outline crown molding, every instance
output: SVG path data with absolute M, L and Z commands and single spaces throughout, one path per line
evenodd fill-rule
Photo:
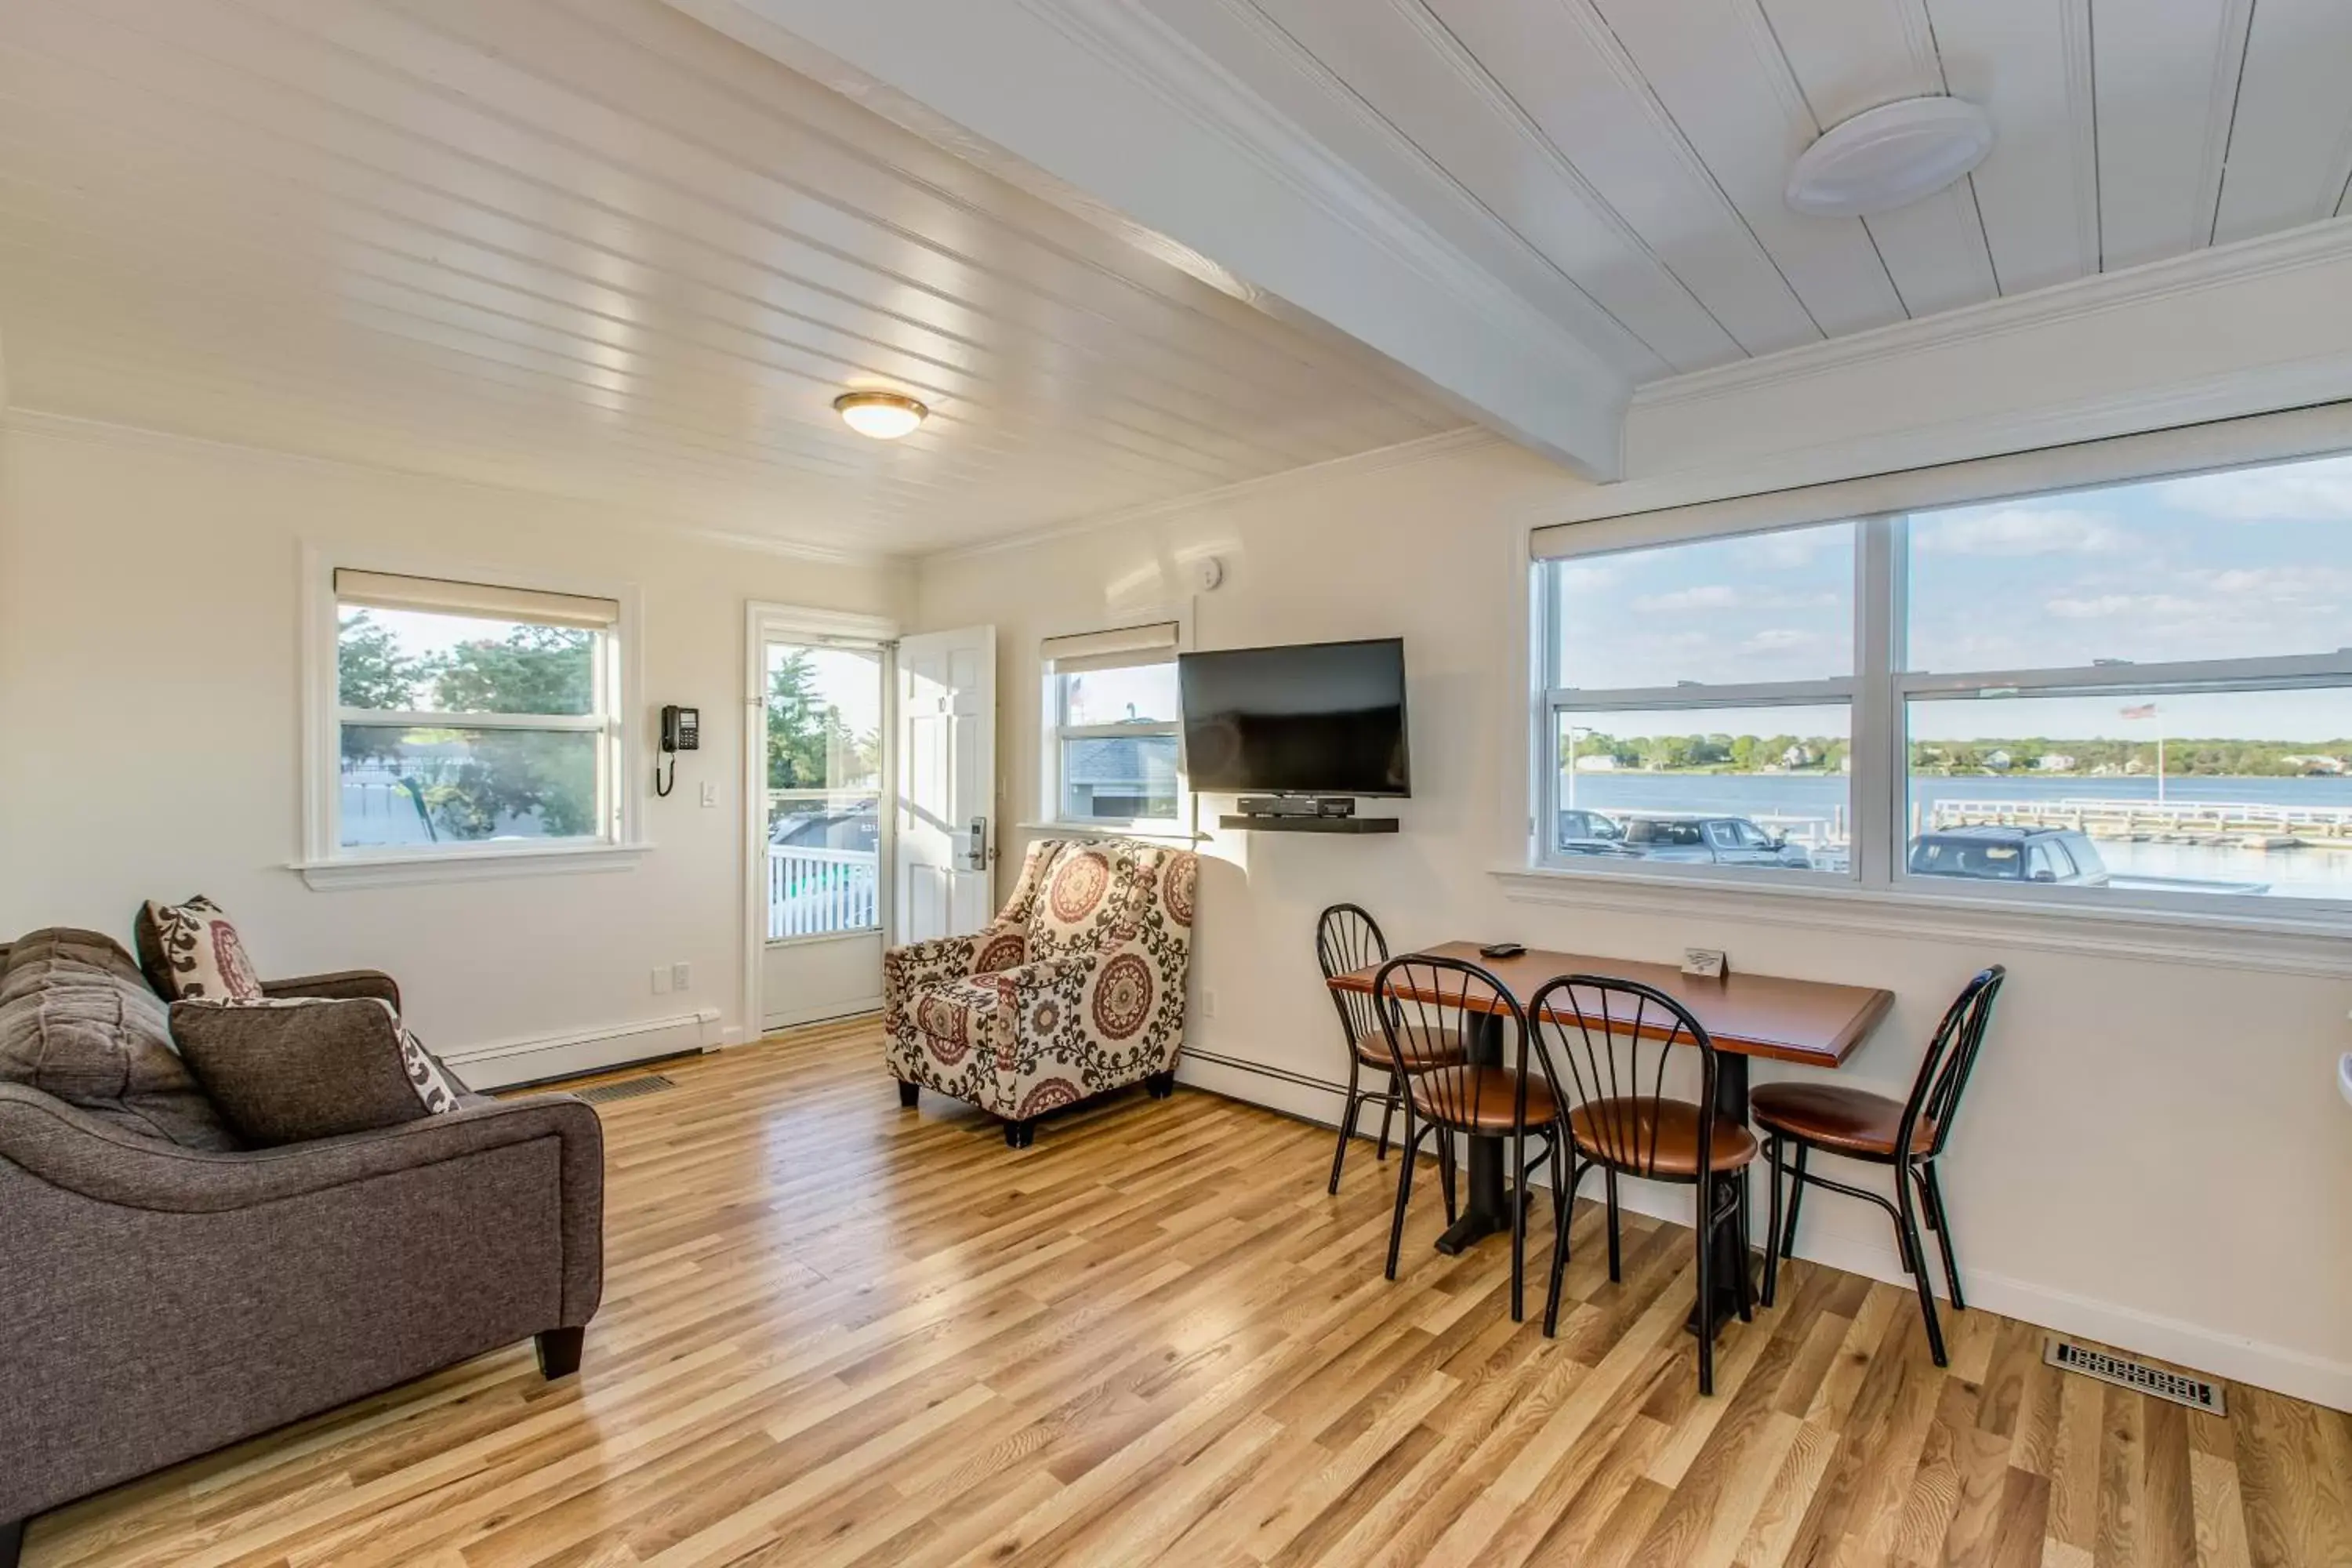
M 1806 382 L 1864 365 L 1960 344 L 2041 330 L 2056 323 L 2242 284 L 2252 279 L 2352 261 L 2352 218 L 2330 219 L 2278 233 L 2082 279 L 1749 360 L 1648 383 L 1634 392 L 1634 412 L 1677 407 L 1764 390 L 1797 389 Z
M 912 558 L 908 553 L 863 550 L 774 538 L 689 522 L 664 522 L 625 506 L 562 490 L 508 485 L 424 468 L 317 454 L 23 406 L 0 409 L 0 429 L 73 440 L 163 450 L 224 453 L 340 473 L 355 473 L 452 487 L 495 496 L 526 497 L 539 502 L 555 501 L 593 511 L 620 529 L 821 563 L 868 567 L 906 566 Z
M 1506 438 L 1475 425 L 1234 483 L 1220 488 L 1045 525 L 1024 531 L 922 553 L 912 558 L 918 567 L 991 555 L 1080 535 L 1142 525 L 1191 511 L 1263 497 L 1337 479 L 1359 477 L 1416 465 L 1460 454 L 1511 445 Z

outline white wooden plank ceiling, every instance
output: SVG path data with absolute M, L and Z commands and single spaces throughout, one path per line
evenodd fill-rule
M 2352 6 L 2342 0 L 1139 0 L 1204 47 L 1232 37 L 1208 19 L 1238 7 L 1265 17 L 1368 116 L 1623 329 L 1622 338 L 1594 340 L 1637 384 L 2338 216 L 2352 168 Z M 1781 195 L 1792 160 L 1824 129 L 1885 101 L 1947 91 L 1981 104 L 1996 122 L 1997 148 L 1975 175 L 1914 206 L 1864 220 L 1799 216 Z
M 889 551 L 922 550 L 1202 490 L 1444 430 L 1467 407 L 1496 427 L 1605 473 L 1613 414 L 1633 386 L 2344 215 L 2352 157 L 2352 2 L 2331 0 L 22 0 L 0 8 L 0 330 L 16 404 L 588 494 L 740 531 Z M 1976 174 L 1916 206 L 1863 220 L 1799 216 L 1781 197 L 1791 162 L 1826 127 L 1893 99 L 1949 90 L 1987 108 L 1999 142 Z M 872 384 L 913 392 L 939 413 L 897 447 L 849 437 L 826 408 L 835 391 Z M 1198 281 L 1093 208 L 1120 209 L 1239 275 L 1231 293 Z M 889 121 L 790 68 L 904 96 Z M 1396 279 L 1425 285 L 1423 331 L 1393 306 Z M 1207 171 L 1271 171 L 1247 193 Z
M 651 0 L 24 0 L 0 6 L 0 328 L 12 405 L 587 497 L 687 525 L 855 551 L 916 552 L 1211 489 L 1445 430 L 1464 420 L 1386 362 L 1351 343 L 1287 326 Z M 828 406 L 840 390 L 869 384 L 913 393 L 936 411 L 922 432 L 888 446 L 849 434 Z

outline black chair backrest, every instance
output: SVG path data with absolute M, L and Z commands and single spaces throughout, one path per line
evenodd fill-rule
M 2005 968 L 1996 963 L 1973 977 L 1948 1009 L 1930 1044 L 1905 1108 L 1896 1149 L 1909 1149 L 1916 1126 L 1922 1118 L 1931 1120 L 1935 1129 L 1928 1155 L 1940 1154 L 1949 1136 L 1955 1112 L 1982 1043 L 1998 994 L 2005 980 Z
M 1487 1060 L 1497 1068 L 1525 1050 L 1526 1017 L 1516 999 L 1499 980 L 1477 964 L 1442 956 L 1409 953 L 1385 963 L 1375 978 L 1375 999 L 1392 1068 L 1403 1079 L 1409 1060 L 1424 1060 L 1443 1048 L 1465 1064 L 1480 1058 L 1483 1033 L 1498 1026 L 1507 1033 L 1499 1051 Z M 1415 1087 L 1423 1100 L 1422 1113 L 1442 1122 L 1467 1126 L 1516 1111 L 1523 1099 L 1500 1072 L 1466 1073 L 1442 1071 L 1419 1075 Z M 1405 1097 L 1409 1142 L 1414 1121 L 1414 1095 Z
M 1319 916 L 1317 930 L 1317 956 L 1326 981 L 1388 961 L 1390 953 L 1383 933 L 1370 913 L 1352 903 L 1339 903 L 1325 909 Z M 1371 993 L 1336 990 L 1328 988 L 1351 1047 L 1357 1040 L 1373 1044 L 1382 1037 Z
M 1683 1098 L 1665 1093 L 1664 1076 L 1675 1048 L 1695 1049 L 1700 1068 L 1697 1169 L 1709 1170 L 1717 1070 L 1717 1050 L 1704 1026 L 1675 998 L 1652 986 L 1618 977 L 1570 973 L 1551 979 L 1532 998 L 1528 1008 L 1534 1052 L 1556 1098 L 1570 1112 L 1581 1111 L 1586 1136 L 1603 1163 L 1644 1177 L 1657 1173 L 1662 1124 L 1660 1103 Z

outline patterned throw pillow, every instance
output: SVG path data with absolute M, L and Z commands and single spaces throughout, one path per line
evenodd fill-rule
M 220 906 L 205 897 L 196 895 L 177 905 L 146 903 L 140 946 L 152 980 L 167 1002 L 184 1000 L 248 1002 L 263 1000 L 264 991 L 233 922 Z
M 399 1024 L 395 1015 L 395 1026 L 400 1037 L 404 1066 L 413 1089 L 428 1115 L 443 1114 L 458 1110 L 458 1097 L 464 1090 L 412 1031 Z M 389 1012 L 389 1004 L 377 999 Z

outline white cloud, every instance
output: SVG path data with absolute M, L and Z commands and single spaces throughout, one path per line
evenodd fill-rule
M 1646 611 L 1719 610 L 1735 607 L 1742 602 L 1738 589 L 1730 584 L 1715 584 L 1698 585 L 1641 597 L 1633 601 L 1635 608 Z
M 1772 627 L 1760 630 L 1744 640 L 1739 646 L 1745 651 L 1759 653 L 1781 652 L 1820 646 L 1830 640 L 1823 633 L 1788 627 Z
M 2202 475 L 2164 483 L 2153 488 L 2156 498 L 2169 507 L 2221 521 L 2352 521 L 2352 458 L 2334 458 L 2283 466 Z
M 2067 553 L 2086 554 L 2108 553 L 2123 546 L 2126 538 L 2105 513 L 2069 508 L 2021 506 L 2004 506 L 1989 509 L 1943 513 L 1917 519 L 1913 524 L 1913 545 L 1919 552 L 1937 554 L 2014 557 Z
M 2061 618 L 2077 620 L 2115 618 L 2128 616 L 2197 616 L 2210 607 L 2199 601 L 2162 594 L 2108 594 L 2096 595 L 2061 597 L 2044 601 L 2046 612 Z

